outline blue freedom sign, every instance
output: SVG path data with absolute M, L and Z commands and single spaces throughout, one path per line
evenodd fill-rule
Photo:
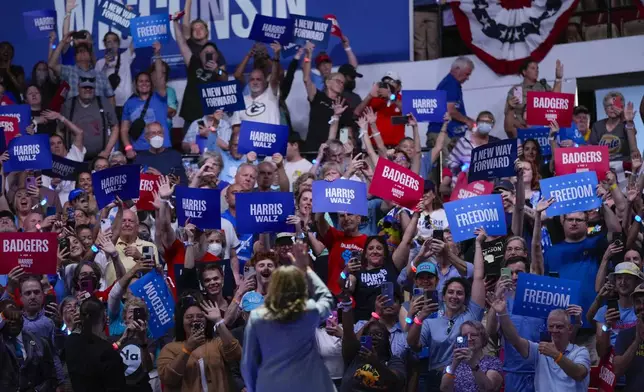
M 286 155 L 289 131 L 288 126 L 270 124 L 248 121 L 242 121 L 239 134 L 238 147 L 238 152 L 242 154 L 247 153 L 252 151 L 261 156 L 270 156 L 275 153 Z
M 221 229 L 220 189 L 210 189 L 192 188 L 181 186 L 177 186 L 175 190 L 177 219 L 180 225 L 185 225 L 186 219 L 190 218 L 190 222 L 201 229 Z
M 105 0 L 101 3 L 98 15 L 98 20 L 114 28 L 117 28 L 122 34 L 123 38 L 127 37 L 130 31 L 131 20 L 137 17 L 137 13 L 129 10 L 125 5 L 115 1 L 109 0 Z
M 0 106 L 0 116 L 5 116 L 17 118 L 19 126 L 20 132 L 23 135 L 27 135 L 26 129 L 30 125 L 31 121 L 31 109 L 30 105 L 26 104 L 19 105 L 12 105 Z
M 14 138 L 10 141 L 7 149 L 9 153 L 9 160 L 5 162 L 4 169 L 5 173 L 28 170 L 43 170 L 52 168 L 52 156 L 49 144 L 49 136 L 46 134 L 37 134 L 35 135 L 23 136 Z
M 200 95 L 204 114 L 211 114 L 220 109 L 226 112 L 232 112 L 246 109 L 245 102 L 243 96 L 243 90 L 238 81 L 227 81 L 200 85 Z
M 139 197 L 140 183 L 140 165 L 122 165 L 108 168 L 92 173 L 92 186 L 99 210 L 103 208 L 115 200 L 117 196 L 124 201 L 134 199 Z
M 514 165 L 517 158 L 517 139 L 506 139 L 494 143 L 490 143 L 476 148 L 472 150 L 468 176 L 468 182 L 505 177 L 511 177 L 516 175 Z
M 295 211 L 293 193 L 289 192 L 248 192 L 235 194 L 237 215 L 236 218 L 236 230 L 240 233 L 252 234 L 263 233 L 295 232 L 294 225 L 287 224 L 286 221 L 289 215 L 294 215 Z
M 339 179 L 334 181 L 328 181 L 322 180 L 313 182 L 312 187 L 313 201 L 312 212 L 316 213 L 321 212 L 344 212 L 357 215 L 368 216 L 367 201 L 367 192 L 366 183 L 344 179 Z
M 565 309 L 570 305 L 579 305 L 580 282 L 532 274 L 519 274 L 514 302 L 512 314 L 531 317 L 542 318 L 547 318 L 551 311 L 557 309 Z
M 158 338 L 162 336 L 169 330 L 174 327 L 174 315 L 175 311 L 174 298 L 167 285 L 163 276 L 154 268 L 134 283 L 129 286 L 134 296 L 141 298 L 145 301 L 150 315 L 148 326 L 150 332 L 154 338 Z
M 23 13 L 23 22 L 27 36 L 31 39 L 40 39 L 47 38 L 50 32 L 55 31 L 56 27 L 56 11 L 52 9 L 45 10 L 38 10 L 26 12 Z
M 545 211 L 548 218 L 574 212 L 585 211 L 601 207 L 601 198 L 596 195 L 596 189 L 598 182 L 597 177 L 595 172 L 582 172 L 549 178 L 540 180 L 540 187 L 545 199 L 554 197 L 556 201 Z
M 447 218 L 452 234 L 454 242 L 460 242 L 475 237 L 474 231 L 478 228 L 484 227 L 488 235 L 503 235 L 507 234 L 507 230 L 505 212 L 503 208 L 502 196 L 499 193 L 490 195 L 478 196 L 446 203 L 444 207 Z
M 140 17 L 135 18 L 130 21 L 130 28 L 133 41 L 134 48 L 150 47 L 155 42 L 166 43 L 170 38 L 169 14 L 163 14 Z
M 517 129 L 518 137 L 521 141 L 522 145 L 525 145 L 526 140 L 533 139 L 537 141 L 541 150 L 541 156 L 548 157 L 552 155 L 551 147 L 549 141 L 549 135 L 550 129 L 547 127 L 532 127 L 530 128 L 521 128 Z
M 413 114 L 418 122 L 433 122 L 442 123 L 444 115 L 447 110 L 446 92 L 443 90 L 404 90 L 402 93 L 402 108 L 404 115 Z
M 293 37 L 293 32 L 294 20 L 289 18 L 283 18 L 273 17 L 257 14 L 252 25 L 248 38 L 248 39 L 271 44 L 275 41 L 279 42 L 283 47 L 290 43 Z
M 43 174 L 50 177 L 55 178 L 59 178 L 65 180 L 75 181 L 77 174 L 82 171 L 87 169 L 88 165 L 86 163 L 82 162 L 73 161 L 57 155 L 52 155 L 52 165 L 51 169 L 47 170 L 43 170 Z

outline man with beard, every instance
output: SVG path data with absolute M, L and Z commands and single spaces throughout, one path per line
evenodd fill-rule
M 58 384 L 54 370 L 54 360 L 50 346 L 46 341 L 23 329 L 24 318 L 16 304 L 8 300 L 1 300 L 0 305 L 1 316 L 0 321 L 0 390 L 9 390 L 53 392 Z
M 629 329 L 621 331 L 617 337 L 615 346 L 614 371 L 616 377 L 626 376 L 626 384 L 624 392 L 633 392 L 640 391 L 644 382 L 644 355 L 644 283 L 636 287 L 631 296 L 637 317 L 636 325 Z
M 362 101 L 362 98 L 357 94 L 354 91 L 356 87 L 356 78 L 361 78 L 364 76 L 357 72 L 356 68 L 350 64 L 343 64 L 338 70 L 339 73 L 343 74 L 345 78 L 345 82 L 344 91 L 342 95 L 349 107 L 348 110 L 354 111 Z

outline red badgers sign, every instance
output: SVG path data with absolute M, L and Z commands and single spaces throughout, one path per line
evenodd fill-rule
M 595 171 L 597 175 L 598 180 L 601 181 L 605 179 L 606 173 L 609 169 L 609 154 L 607 146 L 578 146 L 580 147 L 559 148 L 555 149 L 554 159 L 555 165 L 555 172 L 557 176 L 589 171 Z
M 140 178 L 140 187 L 139 198 L 136 204 L 137 210 L 144 210 L 151 211 L 155 209 L 152 205 L 153 197 L 153 192 L 158 191 L 158 187 L 157 183 L 159 176 L 148 173 L 141 173 Z
M 461 172 L 458 176 L 455 186 L 451 194 L 450 201 L 460 200 L 472 197 L 491 194 L 493 190 L 493 183 L 486 181 L 475 181 L 471 183 L 468 183 L 466 172 Z
M 0 258 L 0 274 L 6 274 L 12 269 L 17 266 L 22 267 L 27 273 L 40 274 L 55 274 L 57 262 L 57 233 L 30 233 L 12 232 L 10 233 L 0 233 L 0 244 L 2 251 L 2 258 Z
M 572 117 L 574 106 L 574 94 L 570 94 L 551 92 L 542 92 L 528 91 L 526 101 L 527 124 L 531 126 L 541 125 L 548 126 L 552 121 L 556 121 L 560 127 L 570 127 L 572 122 Z
M 371 184 L 368 192 L 373 195 L 411 209 L 415 208 L 423 196 L 424 179 L 413 172 L 384 158 L 378 161 Z
M 18 118 L 11 116 L 0 116 L 0 128 L 2 128 L 4 132 L 5 140 L 7 146 L 11 140 L 18 135 L 20 131 L 19 128 L 19 123 Z

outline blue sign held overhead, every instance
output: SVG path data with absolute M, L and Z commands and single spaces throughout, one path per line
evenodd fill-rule
M 169 330 L 174 327 L 174 317 L 175 309 L 174 298 L 167 285 L 163 276 L 155 269 L 154 269 L 129 286 L 133 295 L 143 299 L 146 303 L 150 316 L 148 327 L 153 337 L 158 338 L 162 336 Z
M 552 154 L 549 138 L 550 129 L 547 127 L 533 127 L 529 128 L 517 128 L 518 137 L 521 141 L 522 145 L 525 145 L 526 140 L 533 139 L 537 141 L 541 150 L 541 155 L 545 157 L 551 156 Z
M 597 196 L 596 189 L 598 182 L 597 177 L 595 172 L 582 172 L 549 178 L 540 180 L 540 187 L 545 199 L 552 197 L 556 200 L 546 211 L 548 218 L 574 212 L 585 211 L 601 207 L 601 198 Z
M 55 31 L 56 27 L 56 11 L 52 9 L 46 10 L 38 10 L 26 12 L 23 13 L 23 21 L 26 33 L 29 39 L 39 39 L 48 38 L 50 32 Z
M 220 109 L 226 112 L 232 112 L 246 109 L 245 102 L 243 96 L 243 90 L 238 81 L 227 81 L 200 85 L 200 95 L 204 114 L 211 114 Z
M 182 186 L 177 186 L 175 190 L 177 219 L 180 224 L 184 226 L 186 219 L 190 218 L 190 222 L 201 229 L 221 229 L 220 190 L 214 189 L 191 188 Z
M 584 137 L 578 129 L 575 123 L 573 122 L 571 127 L 560 128 L 558 135 L 558 144 L 560 145 L 562 141 L 570 140 L 576 145 L 586 145 L 587 143 Z
M 99 210 L 103 208 L 115 200 L 117 196 L 124 201 L 134 199 L 139 197 L 140 185 L 140 165 L 125 165 L 123 166 L 115 166 L 92 173 L 92 186 Z
M 547 318 L 551 311 L 557 309 L 565 309 L 570 305 L 579 305 L 580 282 L 569 280 L 531 274 L 519 274 L 514 302 L 512 314 L 532 317 L 543 318 Z
M 324 50 L 327 48 L 331 32 L 332 24 L 329 20 L 318 18 L 309 17 L 297 15 L 291 15 L 294 22 L 293 38 L 292 43 L 285 46 L 282 51 L 282 57 L 286 58 L 295 54 L 299 48 L 305 45 L 308 40 L 315 44 L 316 50 Z
M 280 18 L 256 14 L 248 39 L 271 44 L 275 41 L 279 42 L 283 47 L 290 43 L 293 37 L 293 32 L 294 20 L 289 18 Z
M 517 139 L 507 139 L 477 147 L 472 150 L 468 176 L 468 182 L 506 177 L 511 177 L 516 175 L 514 165 L 517 158 Z
M 499 193 L 490 195 L 478 196 L 450 202 L 444 204 L 445 211 L 454 242 L 460 242 L 475 237 L 474 231 L 478 228 L 484 227 L 488 235 L 503 235 L 507 234 L 507 230 L 505 212 L 503 208 L 502 196 Z
M 238 152 L 242 154 L 247 153 L 252 151 L 261 156 L 270 156 L 275 153 L 286 155 L 289 131 L 288 126 L 270 124 L 248 121 L 242 121 L 240 128 L 239 139 Z
M 368 212 L 367 204 L 365 201 L 367 198 L 367 192 L 366 183 L 344 179 L 339 179 L 334 181 L 328 181 L 322 180 L 313 182 L 312 187 L 313 201 L 312 212 L 344 212 L 346 213 L 367 216 Z
M 134 48 L 151 47 L 155 42 L 166 43 L 170 38 L 170 34 L 169 13 L 140 17 L 135 18 L 131 20 L 130 28 L 133 41 Z
M 124 4 L 110 0 L 104 0 L 101 4 L 97 16 L 99 21 L 117 29 L 122 33 L 122 37 L 125 38 L 129 35 L 130 29 L 131 21 L 138 16 L 137 13 L 130 10 Z
M 49 144 L 49 136 L 46 134 L 37 134 L 35 135 L 15 137 L 10 141 L 7 149 L 9 153 L 9 159 L 3 166 L 5 173 L 28 170 L 43 170 L 52 168 L 52 156 Z M 0 136 L 4 138 L 4 134 Z
M 295 232 L 295 227 L 285 223 L 289 215 L 294 215 L 295 211 L 293 193 L 289 192 L 252 192 L 248 193 L 238 193 L 235 195 L 237 216 L 236 215 L 237 232 L 251 234 L 264 233 Z
M 50 170 L 43 170 L 43 174 L 50 177 L 54 178 L 58 178 L 65 180 L 75 181 L 78 173 L 84 170 L 87 170 L 88 166 L 87 163 L 70 160 L 60 156 L 56 155 L 52 155 L 52 166 Z
M 442 123 L 444 115 L 447 110 L 446 92 L 443 90 L 403 90 L 402 95 L 402 108 L 404 116 L 411 112 L 418 122 L 431 122 Z
M 12 105 L 0 106 L 0 116 L 14 117 L 18 119 L 19 128 L 22 135 L 27 135 L 26 129 L 31 123 L 31 109 L 30 105 L 26 104 L 22 104 L 18 105 Z

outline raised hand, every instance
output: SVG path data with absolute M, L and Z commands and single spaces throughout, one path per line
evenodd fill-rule
M 476 236 L 476 242 L 480 244 L 481 244 L 486 240 L 487 236 L 487 235 L 486 231 L 484 227 L 480 227 L 480 228 L 475 229 L 474 233 Z
M 415 117 L 412 113 L 408 113 L 410 114 L 407 114 L 408 120 L 408 125 L 409 125 L 413 127 L 417 127 L 418 125 L 417 119 Z
M 549 127 L 550 129 L 549 136 L 551 137 L 558 133 L 560 128 L 556 120 L 554 120 L 550 123 Z
M 274 53 L 274 57 L 277 58 L 278 58 L 282 48 L 281 44 L 277 41 L 274 41 L 274 42 L 270 44 L 270 46 Z
M 257 154 L 253 151 L 246 153 L 247 161 L 250 163 L 254 163 L 257 159 Z
M 374 124 L 375 123 L 377 119 L 377 115 L 373 110 L 371 107 L 367 107 L 364 111 L 364 115 L 366 116 L 367 120 L 370 124 Z
M 637 112 L 634 109 L 634 107 L 633 102 L 628 102 L 623 112 L 624 117 L 625 121 L 630 122 L 634 121 L 635 116 Z
M 220 310 L 217 305 L 217 304 L 210 301 L 204 301 L 201 305 L 201 307 L 205 313 L 206 318 L 212 322 L 216 323 L 223 319 L 222 318 Z
M 540 213 L 544 211 L 552 205 L 556 200 L 554 197 L 552 197 L 548 199 L 544 199 L 543 195 L 537 204 L 535 211 L 535 212 Z
M 160 176 L 157 181 L 158 189 L 158 193 L 159 197 L 163 200 L 168 200 L 172 195 L 174 191 L 176 185 L 172 185 L 168 177 L 169 176 Z
M 564 75 L 564 66 L 562 62 L 558 59 L 557 61 L 556 59 L 556 64 L 555 75 L 557 79 L 562 79 Z
M 345 99 L 341 97 L 337 97 L 332 106 L 332 108 L 335 116 L 341 116 L 348 107 L 345 103 L 346 103 Z

